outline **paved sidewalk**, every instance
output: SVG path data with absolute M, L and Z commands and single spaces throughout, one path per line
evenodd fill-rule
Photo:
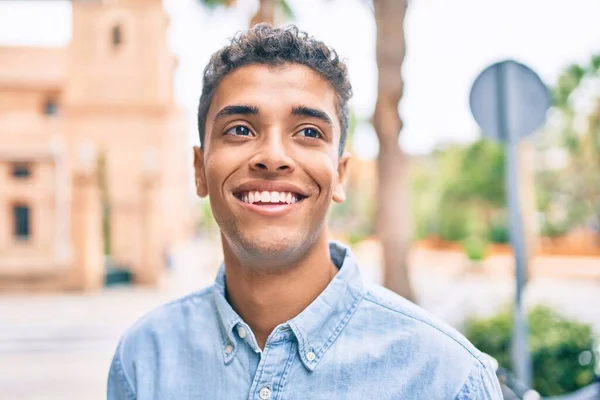
M 0 296 L 0 400 L 73 400 L 104 399 L 107 374 L 111 359 L 119 338 L 126 329 L 144 314 L 159 305 L 211 284 L 216 274 L 219 256 L 211 243 L 197 241 L 178 250 L 173 261 L 174 269 L 158 289 L 124 286 L 108 288 L 93 294 L 60 294 L 10 295 Z

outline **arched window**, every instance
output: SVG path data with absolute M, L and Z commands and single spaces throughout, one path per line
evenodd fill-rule
M 117 24 L 112 27 L 111 34 L 112 45 L 115 49 L 119 47 L 122 43 L 123 41 L 121 25 Z

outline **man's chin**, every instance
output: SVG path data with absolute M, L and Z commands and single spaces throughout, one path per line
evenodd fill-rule
M 304 235 L 284 235 L 273 232 L 265 232 L 261 235 L 257 235 L 241 238 L 237 238 L 236 243 L 230 243 L 232 248 L 237 255 L 242 264 L 261 269 L 270 269 L 293 264 L 300 259 L 310 246 L 307 242 L 308 238 Z
M 302 245 L 296 240 L 292 240 L 292 238 L 272 235 L 269 236 L 246 238 L 244 247 L 250 252 L 254 253 L 258 256 L 259 254 L 263 258 L 267 258 L 276 257 L 274 258 L 284 257 L 294 253 Z

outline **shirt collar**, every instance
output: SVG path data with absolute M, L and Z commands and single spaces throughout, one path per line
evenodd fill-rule
M 354 256 L 349 248 L 337 242 L 330 242 L 329 247 L 331 260 L 339 271 L 325 289 L 310 305 L 294 318 L 287 322 L 297 339 L 299 356 L 306 368 L 311 371 L 315 369 L 320 360 L 337 338 L 353 314 L 364 295 L 364 286 Z M 218 273 L 215 285 L 214 297 L 222 329 L 223 347 L 231 346 L 230 351 L 225 353 L 225 362 L 229 363 L 235 356 L 237 349 L 236 341 L 233 331 L 234 327 L 239 324 L 248 327 L 225 299 L 225 272 L 222 264 Z

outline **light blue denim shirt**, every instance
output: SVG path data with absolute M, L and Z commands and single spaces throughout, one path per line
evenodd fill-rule
M 231 307 L 225 298 L 225 273 L 222 266 L 213 286 L 163 306 L 151 312 L 126 332 L 119 344 L 110 369 L 108 384 L 108 399 L 172 399 L 176 400 L 197 399 L 255 399 L 259 400 L 300 399 L 378 399 L 502 399 L 499 383 L 486 357 L 457 332 L 412 303 L 383 288 L 363 284 L 351 250 L 333 242 L 330 246 L 331 259 L 340 270 L 324 291 L 299 315 L 275 328 L 261 351 L 250 328 Z

